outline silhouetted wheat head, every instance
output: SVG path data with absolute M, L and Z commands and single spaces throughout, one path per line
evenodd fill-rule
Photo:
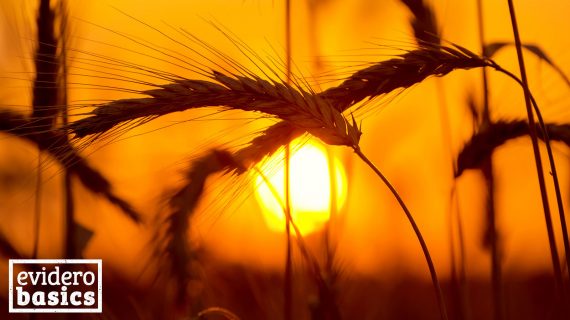
M 423 43 L 432 44 L 440 44 L 441 39 L 439 30 L 438 29 L 437 18 L 431 7 L 423 0 L 401 0 L 402 3 L 408 7 L 413 16 L 410 22 L 416 41 L 421 44 Z
M 290 122 L 319 138 L 329 144 L 350 146 L 358 143 L 358 137 L 357 130 L 336 110 L 328 106 L 326 102 L 319 96 L 283 83 L 271 82 L 257 77 L 229 76 L 213 71 L 211 81 L 197 80 L 183 80 L 162 86 L 158 89 L 143 91 L 149 98 L 117 100 L 99 107 L 92 112 L 94 115 L 71 124 L 71 129 L 79 138 L 91 134 L 103 132 L 122 122 L 129 121 L 143 117 L 154 117 L 170 113 L 192 109 L 216 106 L 223 106 L 229 109 L 237 109 L 247 111 L 255 111 L 271 115 Z
M 38 127 L 35 120 L 30 119 L 11 111 L 0 109 L 0 132 L 4 132 L 34 144 L 38 146 L 39 149 L 48 154 L 62 166 L 78 177 L 80 182 L 89 190 L 96 194 L 99 194 L 121 209 L 126 215 L 135 221 L 140 221 L 140 216 L 129 203 L 122 199 L 113 192 L 111 184 L 101 173 L 89 165 L 87 161 L 77 152 L 67 139 L 63 131 L 57 130 L 44 131 L 44 130 L 38 132 Z
M 492 156 L 493 152 L 499 147 L 511 140 L 529 135 L 529 127 L 527 122 L 522 120 L 513 120 L 511 121 L 496 121 L 482 128 L 474 134 L 464 146 L 458 155 L 457 160 L 457 168 L 456 177 L 461 176 L 465 170 L 480 168 L 482 161 Z M 547 123 L 546 128 L 550 140 L 563 142 L 570 147 L 570 124 L 557 124 Z M 540 139 L 545 139 L 541 129 L 537 124 L 537 130 Z

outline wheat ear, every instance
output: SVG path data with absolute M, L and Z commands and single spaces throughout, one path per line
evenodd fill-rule
M 267 156 L 271 155 L 294 138 L 305 132 L 293 126 L 287 122 L 283 121 L 272 126 L 256 137 L 245 147 L 232 153 L 226 150 L 213 150 L 201 157 L 191 162 L 186 174 L 185 184 L 176 191 L 169 201 L 171 211 L 166 221 L 166 251 L 171 268 L 177 279 L 178 292 L 184 297 L 186 285 L 190 277 L 187 269 L 188 263 L 191 259 L 191 251 L 188 247 L 188 242 L 187 232 L 191 218 L 202 196 L 206 180 L 215 173 L 223 172 L 240 175 Z
M 248 77 L 235 75 L 230 76 L 214 71 L 212 75 L 211 81 L 197 80 L 181 80 L 162 86 L 158 89 L 143 91 L 151 98 L 129 99 L 117 100 L 98 107 L 93 112 L 93 116 L 75 122 L 70 125 L 71 130 L 79 137 L 106 131 L 120 123 L 144 117 L 155 117 L 170 113 L 189 109 L 216 106 L 222 106 L 228 109 L 236 109 L 248 111 L 255 111 L 274 116 L 287 121 L 319 138 L 328 144 L 339 145 L 352 145 L 358 142 L 358 131 L 348 123 L 341 113 L 329 106 L 325 100 L 318 96 L 298 88 L 279 82 L 272 82 L 253 76 Z
M 439 45 L 441 40 L 435 13 L 429 5 L 423 0 L 401 0 L 402 3 L 407 6 L 407 7 L 413 15 L 410 22 L 413 30 L 415 39 L 419 44 L 426 43 L 437 44 Z
M 452 47 L 433 44 L 422 44 L 420 48 L 407 52 L 392 59 L 380 62 L 372 65 L 353 74 L 340 85 L 326 90 L 320 95 L 327 100 L 339 111 L 343 111 L 360 101 L 388 93 L 400 88 L 405 89 L 421 82 L 431 76 L 443 76 L 457 69 L 468 69 L 491 66 L 489 62 L 466 49 L 456 45 Z
M 498 120 L 482 128 L 472 136 L 468 142 L 464 145 L 457 158 L 457 168 L 456 177 L 461 176 L 465 170 L 474 169 L 479 168 L 481 164 L 485 159 L 490 157 L 495 150 L 507 142 L 514 139 L 529 135 L 529 127 L 527 122 L 523 120 L 514 120 L 510 121 Z M 547 123 L 546 126 L 550 140 L 562 142 L 570 147 L 570 124 L 561 124 Z M 537 132 L 538 138 L 544 140 L 545 136 L 537 124 Z
M 33 143 L 38 146 L 39 149 L 48 153 L 70 172 L 77 176 L 83 185 L 92 192 L 99 194 L 118 207 L 130 218 L 134 221 L 140 222 L 140 215 L 134 210 L 130 204 L 113 193 L 111 183 L 100 173 L 89 165 L 87 161 L 77 153 L 64 134 L 58 131 L 36 132 L 36 122 L 10 111 L 4 110 L 0 110 L 0 131 L 10 134 Z

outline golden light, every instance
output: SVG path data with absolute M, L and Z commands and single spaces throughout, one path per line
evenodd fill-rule
M 297 139 L 292 142 L 290 148 L 291 152 L 290 163 L 290 193 L 291 213 L 293 220 L 300 230 L 302 234 L 306 235 L 322 228 L 330 218 L 331 210 L 331 185 L 335 186 L 336 191 L 334 195 L 337 211 L 344 205 L 347 191 L 346 175 L 341 163 L 334 155 L 330 156 L 331 162 L 323 144 L 315 140 Z M 256 179 L 256 197 L 262 209 L 264 218 L 268 226 L 272 231 L 285 232 L 284 195 L 285 184 L 284 149 L 263 162 Z M 331 179 L 331 171 L 334 171 L 334 179 Z M 332 161 L 334 170 L 329 169 Z

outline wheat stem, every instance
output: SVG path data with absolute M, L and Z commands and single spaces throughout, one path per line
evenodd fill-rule
M 286 259 L 284 281 L 285 281 L 284 290 L 284 319 L 288 320 L 292 319 L 292 280 L 292 250 L 290 229 L 291 227 L 291 212 L 290 189 L 290 158 L 291 154 L 290 147 L 290 143 L 287 143 L 285 147 L 285 175 L 284 179 L 285 201 L 285 219 L 286 226 L 285 230 L 286 234 Z M 291 0 L 285 0 L 285 37 L 286 59 L 286 82 L 289 86 L 291 82 L 291 61 L 292 57 L 291 42 Z
M 550 209 L 549 207 L 548 198 L 540 154 L 537 138 L 536 129 L 534 121 L 534 117 L 531 105 L 531 100 L 523 53 L 513 1 L 507 0 L 515 42 L 523 90 L 524 92 L 525 102 L 529 124 L 529 132 L 532 142 L 540 189 L 543 207 L 549 242 L 555 278 L 559 291 L 562 290 L 563 282 L 562 275 L 558 253 L 556 246 L 556 242 Z
M 287 143 L 285 147 L 285 171 L 284 184 L 285 190 L 285 218 L 286 226 L 285 230 L 286 236 L 286 261 L 285 268 L 284 305 L 284 316 L 285 320 L 289 320 L 292 319 L 291 309 L 292 307 L 292 259 L 291 236 L 290 232 L 292 219 L 291 214 L 290 187 L 290 143 Z
M 334 261 L 335 249 L 332 243 L 332 229 L 335 225 L 335 219 L 338 212 L 337 203 L 337 183 L 335 167 L 335 160 L 330 146 L 327 146 L 326 150 L 327 160 L 329 167 L 329 190 L 330 194 L 329 205 L 329 219 L 326 225 L 324 232 L 325 258 L 325 268 L 327 275 L 331 275 Z
M 449 211 L 449 227 L 451 271 L 453 282 L 457 281 L 458 290 L 460 291 L 458 296 L 459 302 L 459 309 L 462 315 L 466 315 L 466 283 L 465 260 L 464 253 L 465 251 L 463 237 L 463 230 L 461 226 L 461 210 L 458 197 L 457 182 L 455 178 L 456 167 L 452 145 L 452 138 L 450 121 L 443 83 L 441 79 L 437 79 L 436 85 L 439 102 L 440 121 L 443 144 L 447 150 L 451 166 L 451 185 Z M 459 279 L 456 278 L 457 269 L 456 264 L 454 240 L 454 216 L 456 217 L 459 241 L 458 255 L 459 253 Z
M 40 148 L 38 148 L 38 159 L 37 164 L 36 183 L 35 190 L 34 213 L 34 240 L 32 252 L 32 258 L 37 259 L 38 257 L 39 246 L 40 238 L 41 216 L 42 196 L 42 162 L 43 164 L 42 156 L 42 152 Z
M 314 278 L 319 291 L 319 297 L 323 298 L 322 304 L 328 306 L 327 313 L 331 320 L 341 320 L 340 312 L 334 303 L 334 296 L 330 289 L 330 285 L 328 283 L 323 277 L 323 272 L 316 259 L 309 251 L 302 234 L 292 217 L 290 220 L 290 225 L 294 232 L 296 237 L 296 241 L 301 254 L 307 263 L 310 273 Z M 282 209 L 285 214 L 286 211 L 286 207 L 282 200 L 282 199 L 278 192 L 266 176 L 261 170 L 254 166 L 253 169 L 262 179 L 269 189 L 271 193 Z
M 551 169 L 557 202 L 558 209 L 562 232 L 563 238 L 563 242 L 565 250 L 565 254 L 566 264 L 570 266 L 570 242 L 569 235 L 566 222 L 565 213 L 559 180 L 553 153 L 550 142 L 550 137 L 548 132 L 548 128 L 545 124 L 538 106 L 535 99 L 531 96 L 531 101 L 537 114 L 537 118 L 539 122 L 540 128 L 543 134 L 543 138 L 545 143 L 549 160 L 549 164 Z M 570 269 L 566 269 L 568 270 L 570 276 Z
M 570 246 L 569 235 L 566 223 L 565 213 L 563 205 L 562 195 L 552 149 L 550 142 L 550 137 L 548 133 L 548 127 L 545 123 L 541 112 L 536 100 L 530 91 L 529 93 L 530 100 L 533 108 L 536 113 L 540 129 L 542 133 L 546 148 L 554 184 L 559 214 L 560 219 L 567 264 L 570 265 Z M 524 86 L 523 81 L 509 71 L 493 63 L 492 67 L 496 70 L 506 75 L 517 82 L 522 87 Z M 570 270 L 568 270 L 569 274 Z
M 54 32 L 54 14 L 50 7 L 50 0 L 40 0 L 38 10 L 36 23 L 37 29 L 37 46 L 34 59 L 34 65 L 36 73 L 33 89 L 33 106 L 32 115 L 38 126 L 38 131 L 47 130 L 51 130 L 57 113 L 57 109 L 48 107 L 55 105 L 57 101 L 57 89 L 49 88 L 45 88 L 42 83 L 53 82 L 57 71 L 57 64 L 55 60 L 57 42 Z M 35 208 L 34 227 L 35 237 L 32 257 L 37 258 L 39 243 L 39 238 L 41 219 L 42 181 L 42 164 L 43 162 L 40 147 L 38 156 L 37 169 L 37 176 Z
M 72 179 L 71 178 L 72 174 L 68 167 L 64 167 L 63 194 L 64 192 L 64 205 L 66 229 L 66 235 L 65 258 L 78 258 L 81 254 L 77 249 L 75 245 L 76 240 L 75 233 L 75 207 L 73 197 Z M 61 53 L 59 58 L 61 67 L 61 92 L 59 98 L 61 98 L 62 113 L 61 115 L 63 128 L 67 128 L 69 124 L 68 95 L 67 94 L 68 87 L 67 44 L 67 18 L 66 5 L 64 0 L 59 2 L 59 9 L 61 18 L 60 25 L 60 35 Z M 69 144 L 69 131 L 65 130 L 64 137 Z
M 493 171 L 493 162 L 491 156 L 484 160 L 482 167 L 482 172 L 485 180 L 487 192 L 486 199 L 487 223 L 487 229 L 484 236 L 486 242 L 488 234 L 491 248 L 491 266 L 493 293 L 493 305 L 494 319 L 499 320 L 504 318 L 501 263 L 499 254 L 498 235 L 496 221 L 495 198 L 495 185 Z M 491 123 L 489 103 L 489 90 L 487 69 L 482 67 L 483 101 L 482 126 L 487 126 Z M 481 47 L 481 54 L 485 57 L 485 37 L 484 30 L 483 7 L 482 0 L 477 0 L 477 12 L 479 32 L 479 39 Z
M 358 146 L 354 146 L 353 148 L 355 152 L 378 176 L 388 188 L 395 198 L 406 215 L 417 237 L 427 263 L 432 281 L 436 291 L 436 298 L 437 298 L 442 319 L 447 320 L 448 317 L 443 294 L 440 283 L 437 276 L 436 270 L 426 243 L 411 213 L 403 200 L 397 191 L 389 181 L 374 164 L 373 162 L 366 157 Z

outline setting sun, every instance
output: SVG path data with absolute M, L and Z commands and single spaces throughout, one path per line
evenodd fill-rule
M 303 235 L 319 230 L 330 219 L 331 205 L 331 185 L 335 185 L 336 209 L 341 208 L 345 201 L 347 189 L 346 177 L 341 162 L 333 155 L 334 180 L 331 181 L 329 157 L 325 148 L 320 142 L 313 140 L 308 141 L 297 139 L 291 145 L 292 154 L 290 161 L 290 191 L 292 214 L 293 220 Z M 285 218 L 283 206 L 284 202 L 284 151 L 282 150 L 264 162 L 260 170 L 264 175 L 257 174 L 256 183 L 256 197 L 262 208 L 265 221 L 271 230 L 285 232 Z

